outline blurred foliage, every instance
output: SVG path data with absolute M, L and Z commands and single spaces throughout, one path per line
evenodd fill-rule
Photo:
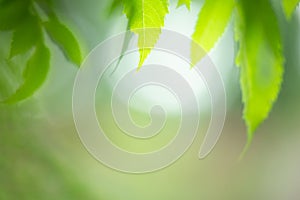
M 249 0 L 228 1 L 206 0 L 200 12 L 193 36 L 194 42 L 191 49 L 191 59 L 193 66 L 204 56 L 196 50 L 195 43 L 206 51 L 210 51 L 223 33 L 233 14 L 236 22 L 236 37 L 239 44 L 239 52 L 237 56 L 237 65 L 241 66 L 240 79 L 244 105 L 244 118 L 248 127 L 249 142 L 256 129 L 268 116 L 279 94 L 282 81 L 284 60 L 282 49 L 281 33 L 278 24 L 278 20 L 270 0 L 262 0 L 255 4 Z M 23 76 L 23 82 L 13 95 L 1 101 L 8 103 L 15 103 L 31 96 L 45 81 L 50 64 L 50 57 L 49 50 L 46 46 L 43 29 L 47 32 L 53 42 L 59 46 L 69 60 L 80 66 L 82 58 L 80 47 L 72 32 L 60 22 L 53 9 L 51 0 L 1 0 L 0 5 L 0 30 L 13 32 L 9 59 L 24 53 L 29 57 Z M 128 28 L 139 36 L 138 46 L 140 53 L 140 60 L 138 68 L 142 66 L 160 36 L 160 28 L 164 26 L 165 17 L 168 12 L 169 0 L 113 0 L 111 4 L 107 9 L 110 15 L 123 4 L 123 11 L 128 19 Z M 289 19 L 299 0 L 282 0 L 282 7 L 287 19 Z M 190 8 L 190 0 L 185 1 L 179 0 L 177 6 L 185 5 Z
M 271 167 L 284 167 L 285 162 L 266 163 L 268 156 L 285 150 L 287 154 L 282 154 L 282 159 L 289 155 L 290 142 L 281 143 L 287 136 L 285 132 L 298 134 L 299 130 L 293 130 L 298 121 L 297 114 L 299 109 L 294 106 L 300 101 L 296 88 L 299 83 L 298 69 L 299 48 L 294 38 L 299 35 L 299 20 L 292 19 L 292 14 L 299 0 L 281 0 L 278 4 L 268 0 L 260 0 L 256 2 L 248 0 L 230 1 L 226 1 L 206 0 L 200 11 L 193 38 L 198 44 L 208 51 L 212 49 L 225 30 L 232 16 L 236 22 L 236 34 L 239 50 L 238 59 L 245 110 L 244 115 L 249 128 L 249 139 L 257 127 L 268 115 L 278 95 L 283 75 L 285 79 L 283 93 L 279 99 L 280 107 L 275 107 L 276 116 L 271 119 L 273 124 L 268 121 L 264 130 L 266 142 L 278 135 L 276 146 L 264 146 L 256 143 L 256 148 L 263 152 L 269 150 L 270 154 L 257 153 L 246 168 L 245 173 L 237 172 L 237 176 L 232 175 L 237 171 L 228 174 L 225 167 L 230 166 L 224 157 L 225 162 L 209 160 L 204 166 L 194 162 L 190 170 L 185 170 L 184 160 L 169 171 L 156 175 L 132 176 L 104 174 L 111 171 L 101 169 L 95 164 L 97 170 L 105 172 L 95 177 L 109 193 L 108 199 L 126 199 L 126 195 L 135 200 L 144 195 L 144 199 L 156 199 L 158 194 L 160 199 L 181 199 L 185 198 L 196 199 L 191 191 L 206 199 L 236 199 L 254 199 L 260 195 L 253 190 L 263 184 L 261 176 L 270 173 L 271 178 L 290 172 L 282 170 L 275 174 L 269 171 Z M 99 195 L 95 195 L 91 188 L 81 177 L 82 171 L 74 173 L 71 169 L 71 165 L 76 167 L 83 162 L 81 156 L 76 154 L 77 163 L 63 164 L 47 145 L 50 135 L 65 135 L 63 131 L 56 134 L 47 129 L 52 125 L 34 118 L 37 111 L 28 101 L 11 105 L 0 105 L 0 199 L 99 199 Z M 50 0 L 0 0 L 0 44 L 0 100 L 9 103 L 18 102 L 32 96 L 45 81 L 51 66 L 50 59 L 55 53 L 48 38 L 58 47 L 68 60 L 77 65 L 83 60 L 78 40 L 75 35 L 60 19 Z M 136 28 L 150 27 L 161 28 L 164 24 L 164 19 L 168 11 L 168 1 L 113 0 L 105 10 L 99 8 L 99 12 L 112 14 L 120 13 L 123 2 L 129 9 L 125 10 L 129 19 L 130 29 L 140 35 L 142 41 L 150 36 L 135 31 Z M 239 151 L 238 144 L 234 139 L 244 130 L 239 127 L 239 120 L 235 120 L 234 127 L 226 131 L 238 134 L 226 134 L 230 141 L 225 145 L 232 145 L 217 151 L 221 154 L 235 148 Z M 152 15 L 154 10 L 160 13 L 154 23 L 141 24 L 145 13 Z M 142 49 L 145 44 L 140 43 L 141 65 L 151 51 Z M 53 117 L 60 123 L 67 123 L 60 109 Z M 148 39 L 147 46 L 154 46 L 160 34 L 155 32 L 155 38 Z M 231 183 L 233 190 L 216 192 L 215 188 L 219 189 Z M 190 0 L 178 0 L 177 5 L 185 5 L 190 8 Z M 61 153 L 69 157 L 77 147 Z M 286 67 L 287 74 L 283 74 L 283 59 L 291 68 Z M 251 168 L 255 162 L 259 163 L 256 170 Z M 194 159 L 198 149 L 194 149 L 192 159 Z M 98 24 L 100 26 L 96 35 L 103 29 L 102 24 Z M 280 190 L 270 187 L 275 194 Z M 82 2 L 78 8 L 91 2 Z M 199 183 L 201 179 L 206 180 L 200 187 Z M 267 186 L 281 181 L 271 181 Z M 48 136 L 41 139 L 41 132 Z M 33 130 L 34 126 L 42 126 L 37 130 Z M 75 9 L 74 13 L 80 13 L 80 9 Z M 290 187 L 288 178 L 285 185 Z M 66 136 L 65 141 L 69 141 L 70 137 Z M 285 167 L 290 170 L 289 162 Z M 68 74 L 62 74 L 62 80 Z M 60 104 L 64 100 L 58 98 Z M 141 2 L 147 3 L 146 8 Z M 47 110 L 54 110 L 51 106 Z M 110 198 L 113 194 L 117 198 Z M 237 182 L 232 181 L 233 176 Z M 68 3 L 74 4 L 73 0 Z M 281 40 L 284 35 L 285 41 Z M 217 169 L 215 173 L 212 168 Z M 276 6 L 281 8 L 276 10 Z
M 80 65 L 82 58 L 79 45 L 72 32 L 60 22 L 52 8 L 52 4 L 50 0 L 2 0 L 0 3 L 0 31 L 10 31 L 13 33 L 10 50 L 9 57 L 4 59 L 12 59 L 16 56 L 25 54 L 29 57 L 23 75 L 23 82 L 12 96 L 1 101 L 7 103 L 15 103 L 31 96 L 43 83 L 46 79 L 50 64 L 50 53 L 45 41 L 43 29 L 45 29 L 54 42 L 58 45 L 70 60 L 78 65 Z
M 81 182 L 77 175 L 72 172 L 62 164 L 54 154 L 52 154 L 44 143 L 48 140 L 41 140 L 42 133 L 38 132 L 34 128 L 31 123 L 34 121 L 40 125 L 46 122 L 33 113 L 38 113 L 38 108 L 28 103 L 21 107 L 12 105 L 12 106 L 0 106 L 0 125 L 1 129 L 0 136 L 0 145 L 1 149 L 0 154 L 0 199 L 6 200 L 15 199 L 33 200 L 42 199 L 44 200 L 49 199 L 96 199 L 92 191 L 88 190 L 86 185 Z M 44 128 L 46 134 L 49 131 Z

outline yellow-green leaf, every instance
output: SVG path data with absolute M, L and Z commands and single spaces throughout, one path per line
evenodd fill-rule
M 240 80 L 242 92 L 242 96 L 244 105 L 244 119 L 248 128 L 248 138 L 250 142 L 254 132 L 259 125 L 268 117 L 273 105 L 277 98 L 280 91 L 283 75 L 283 64 L 284 62 L 282 48 L 282 41 L 277 19 L 275 13 L 269 0 L 262 0 L 258 1 L 254 4 L 252 0 L 243 0 L 238 2 L 238 8 L 236 17 L 237 21 L 236 38 L 240 45 L 236 63 L 240 66 Z
M 51 17 L 49 21 L 45 22 L 44 25 L 46 29 L 47 32 L 53 41 L 58 45 L 69 60 L 80 66 L 80 65 L 82 61 L 82 56 L 80 46 L 72 32 L 64 25 L 55 18 L 57 17 Z
M 46 79 L 50 64 L 50 54 L 49 50 L 43 43 L 39 42 L 36 47 L 34 52 L 28 61 L 27 64 L 26 68 L 23 74 L 24 81 L 22 85 L 18 88 L 16 92 L 6 100 L 3 102 L 8 103 L 15 103 L 25 99 L 33 95 L 36 90 L 40 87 L 45 80 Z
M 194 33 L 192 36 L 193 42 L 191 46 L 191 61 L 194 66 L 204 56 L 203 53 L 199 52 L 199 46 L 206 52 L 210 51 L 223 33 L 231 17 L 232 12 L 235 4 L 235 0 L 206 0 L 199 14 Z
M 283 8 L 284 11 L 287 18 L 290 19 L 297 5 L 300 1 L 300 0 L 282 0 Z
M 164 22 L 165 16 L 168 12 L 168 0 L 124 0 L 124 11 L 129 21 L 129 26 L 131 31 L 135 33 L 139 36 L 138 43 L 139 50 L 140 54 L 140 60 L 138 66 L 140 68 L 156 43 L 158 39 L 161 32 L 160 28 L 164 26 Z
M 177 8 L 178 7 L 179 7 L 183 5 L 185 5 L 190 11 L 190 6 L 191 0 L 178 0 Z
M 40 40 L 42 36 L 42 32 L 39 24 L 37 19 L 34 17 L 30 16 L 20 25 L 14 30 L 11 44 L 10 57 L 12 57 L 19 54 L 22 54 L 34 47 L 38 40 Z

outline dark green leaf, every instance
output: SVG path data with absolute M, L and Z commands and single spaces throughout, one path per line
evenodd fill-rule
M 1 2 L 0 7 L 0 30 L 9 30 L 13 29 L 22 22 L 25 17 L 26 19 L 26 15 L 28 15 L 28 7 L 30 3 L 30 1 L 26 0 L 11 0 L 7 1 Z
M 20 25 L 16 28 L 13 34 L 12 42 L 11 44 L 10 57 L 12 57 L 16 55 L 25 53 L 26 52 L 35 46 L 37 42 L 41 39 L 42 35 L 41 29 L 37 19 L 31 16 L 30 16 Z
M 81 52 L 80 47 L 75 37 L 71 31 L 64 25 L 55 18 L 50 18 L 50 20 L 44 23 L 44 25 L 48 33 L 51 38 L 62 50 L 68 59 L 73 62 L 79 66 L 81 66 L 80 65 L 82 61 L 82 56 Z
M 4 103 L 15 103 L 25 99 L 33 95 L 36 90 L 40 87 L 45 80 L 46 79 L 50 64 L 50 53 L 48 48 L 41 43 L 38 43 L 34 52 L 28 61 L 27 64 L 26 68 L 23 74 L 24 80 L 23 84 L 19 87 L 15 93 L 6 100 L 5 99 Z

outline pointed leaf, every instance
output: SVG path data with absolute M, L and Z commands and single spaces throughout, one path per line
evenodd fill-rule
M 49 21 L 45 22 L 44 25 L 47 31 L 47 32 L 51 38 L 62 50 L 68 59 L 73 62 L 79 66 L 81 66 L 80 65 L 82 61 L 82 56 L 79 44 L 76 39 L 72 32 L 64 25 L 58 21 L 55 17 L 51 17 Z
M 300 1 L 300 0 L 282 0 L 283 7 L 285 14 L 288 20 L 289 19 L 290 19 L 297 5 Z
M 236 38 L 239 42 L 240 46 L 239 52 L 237 58 L 237 63 L 240 67 L 240 78 L 244 107 L 244 116 L 248 129 L 248 138 L 250 142 L 254 132 L 259 125 L 267 118 L 270 111 L 279 94 L 283 75 L 283 57 L 281 37 L 276 16 L 271 4 L 270 4 L 269 0 L 263 0 L 257 1 L 254 5 L 252 0 L 244 0 L 238 2 L 237 23 Z
M 185 5 L 186 6 L 188 10 L 190 10 L 190 6 L 191 0 L 178 0 L 177 8 L 178 7 L 179 7 L 183 5 Z
M 42 35 L 41 29 L 36 18 L 29 16 L 23 23 L 17 27 L 13 33 L 12 43 L 11 44 L 10 57 L 12 57 L 19 54 L 22 54 L 34 47 L 37 42 L 37 41 L 41 39 Z
M 41 43 L 39 43 L 36 47 L 35 51 L 30 58 L 27 63 L 26 69 L 25 70 L 23 74 L 24 80 L 23 84 L 19 87 L 15 93 L 6 100 L 5 99 L 4 103 L 15 103 L 25 99 L 33 95 L 36 90 L 40 87 L 45 80 L 46 79 L 50 64 L 50 53 L 48 48 Z
M 206 0 L 199 14 L 198 20 L 196 25 L 194 34 L 192 36 L 193 42 L 191 46 L 191 60 L 193 66 L 204 56 L 198 49 L 198 44 L 206 52 L 210 51 L 223 33 L 230 19 L 235 4 L 235 0 Z
M 165 16 L 168 12 L 168 0 L 124 0 L 124 12 L 129 20 L 129 24 L 130 30 L 139 35 L 138 44 L 140 55 L 140 60 L 138 66 L 140 68 L 156 43 L 158 39 L 161 32 L 160 28 L 164 26 L 164 20 Z

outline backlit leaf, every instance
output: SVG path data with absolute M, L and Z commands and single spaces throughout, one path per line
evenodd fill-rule
M 130 30 L 139 35 L 138 44 L 140 55 L 140 60 L 138 66 L 140 68 L 156 43 L 158 39 L 161 32 L 160 28 L 164 26 L 164 22 L 165 16 L 168 12 L 168 0 L 124 0 L 124 12 L 129 20 L 129 24 Z
M 195 65 L 205 55 L 198 51 L 199 45 L 206 52 L 210 51 L 223 33 L 231 17 L 232 12 L 235 4 L 235 0 L 206 0 L 199 14 L 197 23 L 196 25 L 194 34 L 192 36 L 193 42 L 191 46 L 191 59 L 192 65 Z
M 238 8 L 236 16 L 237 20 L 236 38 L 240 45 L 236 63 L 240 66 L 240 80 L 242 92 L 242 96 L 244 105 L 244 119 L 246 122 L 248 129 L 248 141 L 251 141 L 253 134 L 256 129 L 268 116 L 271 109 L 279 94 L 283 76 L 283 65 L 284 61 L 283 57 L 281 37 L 276 16 L 269 0 L 262 0 L 258 1 L 254 4 L 252 0 L 243 0 L 238 3 Z

